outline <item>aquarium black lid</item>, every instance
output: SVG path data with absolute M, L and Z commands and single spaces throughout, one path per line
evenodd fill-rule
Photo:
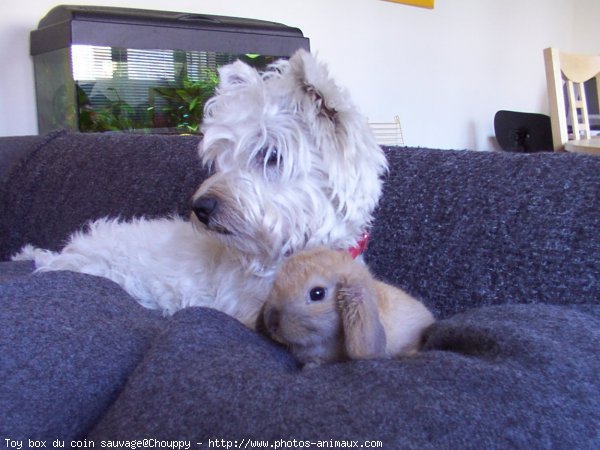
M 252 19 L 191 13 L 113 7 L 66 5 L 59 5 L 50 10 L 40 21 L 37 30 L 31 31 L 31 54 L 34 55 L 76 44 L 100 45 L 152 49 L 212 50 L 204 46 L 219 47 L 217 40 L 221 41 L 225 48 L 217 51 L 228 51 L 229 46 L 226 41 L 236 40 L 233 35 L 247 36 L 240 39 L 250 39 L 250 45 L 256 46 L 261 39 L 274 39 L 286 41 L 293 47 L 308 48 L 308 39 L 304 37 L 300 29 L 274 22 Z M 183 42 L 186 38 L 190 40 L 187 44 Z M 265 53 L 256 48 L 257 52 Z M 172 28 L 172 32 L 165 31 Z
M 301 30 L 278 23 L 260 20 L 233 17 L 177 12 L 115 7 L 65 5 L 59 5 L 50 10 L 39 22 L 38 29 L 58 24 L 62 22 L 77 20 L 85 20 L 113 22 L 128 24 L 151 24 L 166 26 L 178 26 L 194 28 L 215 28 L 245 32 L 250 30 L 262 33 L 303 37 Z

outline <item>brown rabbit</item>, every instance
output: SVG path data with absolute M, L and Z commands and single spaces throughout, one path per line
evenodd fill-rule
M 413 353 L 418 350 L 424 329 L 434 322 L 433 316 L 424 305 L 400 289 L 374 279 L 364 264 L 353 259 L 348 253 L 320 247 L 298 253 L 287 259 L 276 276 L 274 284 L 257 320 L 257 328 L 275 340 L 288 346 L 299 362 L 309 367 L 324 363 L 354 359 L 384 358 Z

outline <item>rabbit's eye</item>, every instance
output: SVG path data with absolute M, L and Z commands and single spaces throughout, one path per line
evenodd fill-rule
M 325 297 L 326 291 L 327 290 L 323 287 L 318 286 L 311 289 L 309 294 L 310 296 L 310 300 L 313 301 L 320 301 L 324 299 Z

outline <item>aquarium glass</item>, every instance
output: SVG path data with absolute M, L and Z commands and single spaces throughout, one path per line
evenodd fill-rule
M 64 48 L 37 55 L 34 64 L 36 88 L 36 96 L 38 115 L 38 123 L 41 133 L 56 129 L 78 129 L 78 117 L 75 86 L 71 76 L 72 71 L 70 53 L 68 48 Z
M 185 134 L 198 133 L 202 117 L 204 104 L 213 95 L 218 82 L 217 68 L 239 59 L 260 70 L 280 57 L 251 54 L 237 54 L 197 51 L 149 50 L 73 44 L 69 47 L 41 54 L 35 56 L 36 85 L 40 133 L 63 127 L 84 132 L 121 131 Z
M 257 68 L 263 68 L 277 57 L 249 54 L 240 55 L 212 52 L 166 50 L 147 50 L 81 45 L 72 45 L 72 66 L 76 95 L 76 106 L 78 117 L 78 127 L 80 131 L 148 131 L 170 133 L 197 133 L 201 122 L 204 104 L 213 95 L 218 82 L 217 68 L 239 59 Z

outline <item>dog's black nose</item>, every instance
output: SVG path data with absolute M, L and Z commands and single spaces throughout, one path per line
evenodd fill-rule
M 216 198 L 209 196 L 203 196 L 194 200 L 192 207 L 194 213 L 200 222 L 205 223 L 203 224 L 208 225 L 211 216 L 217 208 L 218 202 Z

